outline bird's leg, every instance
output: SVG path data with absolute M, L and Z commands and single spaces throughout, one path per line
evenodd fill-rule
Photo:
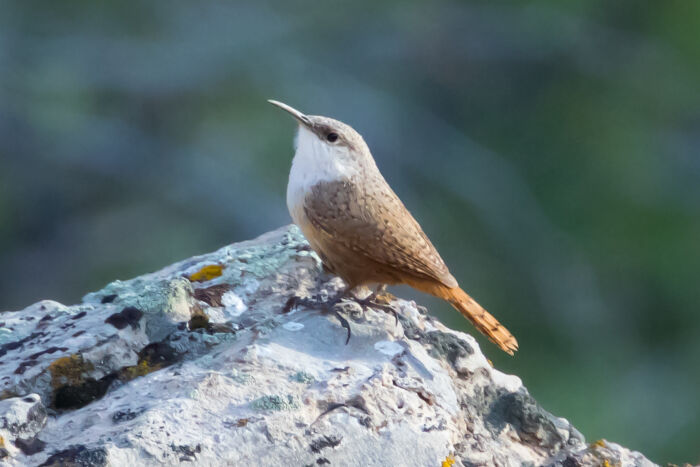
M 357 302 L 364 308 L 375 308 L 380 309 L 386 312 L 391 312 L 394 316 L 396 321 L 396 325 L 398 325 L 398 314 L 396 310 L 388 304 L 378 303 L 376 300 L 378 297 L 386 292 L 387 284 L 380 284 L 366 297 L 362 299 L 357 299 Z
M 325 312 L 330 312 L 339 320 L 341 324 L 347 331 L 346 345 L 348 344 L 351 336 L 351 329 L 348 320 L 339 313 L 334 306 L 350 295 L 354 287 L 346 287 L 330 300 L 324 301 L 317 296 L 309 298 L 304 298 L 296 296 L 292 296 L 285 305 L 284 312 L 288 312 L 293 308 L 300 306 L 302 306 L 313 309 L 321 308 Z
M 378 296 L 386 292 L 387 286 L 386 284 L 379 284 L 368 296 L 363 299 L 358 300 L 359 303 L 365 305 L 367 304 L 376 303 L 375 300 Z

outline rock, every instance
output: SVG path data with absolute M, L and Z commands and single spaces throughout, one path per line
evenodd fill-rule
M 471 336 L 447 328 L 412 302 L 392 298 L 390 306 L 364 310 L 353 300 L 326 312 L 322 306 L 342 288 L 342 281 L 324 273 L 319 260 L 295 227 L 286 227 L 247 242 L 231 245 L 128 281 L 116 281 L 71 307 L 44 300 L 21 311 L 0 313 L 0 465 L 169 465 L 183 463 L 198 465 L 399 465 L 403 466 L 552 465 L 654 465 L 641 455 L 604 440 L 588 445 L 572 424 L 545 411 L 522 385 L 520 379 L 493 369 Z M 347 344 L 341 319 L 349 324 L 353 335 Z

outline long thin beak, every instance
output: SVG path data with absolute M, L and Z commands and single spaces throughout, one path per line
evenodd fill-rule
M 304 114 L 290 106 L 281 102 L 274 100 L 270 99 L 268 102 L 288 112 L 296 119 L 302 124 L 308 127 L 312 126 L 311 120 Z

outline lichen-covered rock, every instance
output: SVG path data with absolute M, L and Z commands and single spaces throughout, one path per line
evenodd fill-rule
M 448 329 L 412 302 L 392 298 L 388 306 L 365 309 L 350 300 L 329 313 L 323 306 L 343 286 L 340 280 L 324 274 L 320 262 L 295 227 L 285 227 L 252 241 L 232 245 L 129 281 L 117 281 L 84 298 L 83 303 L 69 307 L 45 300 L 20 311 L 0 313 L 0 455 L 1 465 L 170 465 L 184 463 L 199 465 L 399 465 L 403 466 L 552 465 L 653 465 L 641 455 L 604 441 L 588 445 L 570 423 L 543 410 L 516 378 L 493 369 L 471 336 Z M 347 320 L 353 334 L 348 344 L 341 320 Z

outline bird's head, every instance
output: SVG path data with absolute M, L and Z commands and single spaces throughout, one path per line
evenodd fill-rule
M 331 164 L 339 168 L 344 167 L 349 169 L 363 165 L 369 161 L 373 161 L 369 150 L 361 135 L 350 126 L 337 120 L 323 116 L 307 115 L 279 101 L 269 100 L 270 103 L 290 113 L 299 123 L 298 132 L 296 138 L 296 158 L 302 158 L 310 164 L 316 164 L 320 167 Z

